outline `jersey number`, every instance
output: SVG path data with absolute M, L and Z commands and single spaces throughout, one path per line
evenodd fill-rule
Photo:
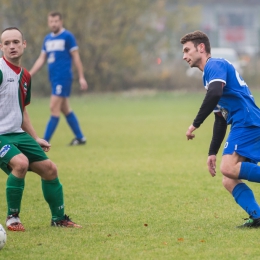
M 244 80 L 236 70 L 236 77 L 241 87 L 248 87 L 245 81 Z

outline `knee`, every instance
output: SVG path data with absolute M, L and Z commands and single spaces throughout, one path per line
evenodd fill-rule
M 234 179 L 233 179 L 223 176 L 222 183 L 226 190 L 230 192 L 232 195 L 233 190 L 236 186 L 237 185 L 240 183 L 242 183 L 242 181 Z
M 220 170 L 222 174 L 226 177 L 231 178 L 235 178 L 235 179 L 237 178 L 237 174 L 236 165 L 234 165 L 231 163 L 224 163 L 222 162 L 220 166 Z
M 58 111 L 59 113 L 59 109 L 57 109 L 54 105 L 50 105 L 50 109 L 51 113 L 56 114 L 57 114 Z
M 29 162 L 27 157 L 22 154 L 20 155 L 18 155 L 11 159 L 11 160 L 9 164 L 12 169 L 12 173 L 16 176 L 20 178 L 24 178 L 29 167 Z
M 240 170 L 241 166 L 241 163 L 243 160 L 245 158 L 235 153 L 231 154 L 233 155 L 224 155 L 222 158 L 220 168 L 221 173 L 225 176 L 232 179 L 239 179 Z
M 68 116 L 72 111 L 70 107 L 66 105 L 63 105 L 61 108 L 61 112 L 62 112 L 64 116 Z
M 27 160 L 23 160 L 19 162 L 19 163 L 14 166 L 14 170 L 19 171 L 17 172 L 21 172 L 20 173 L 25 175 L 28 170 L 29 165 L 28 158 Z
M 45 178 L 49 180 L 51 180 L 57 178 L 58 175 L 57 166 L 51 161 L 50 160 L 46 168 L 45 174 Z
M 222 183 L 224 187 L 228 190 L 232 189 L 231 188 L 231 179 L 227 177 L 223 176 Z
M 57 117 L 60 116 L 60 107 L 56 106 L 58 105 L 52 104 L 50 106 L 50 110 L 52 115 Z
M 54 107 L 51 103 L 49 106 L 50 111 L 53 112 L 54 111 Z
M 57 178 L 58 174 L 57 173 L 57 168 L 55 164 L 50 160 L 49 159 L 47 160 L 39 161 L 31 163 L 30 165 L 30 169 L 34 172 L 38 174 L 42 179 L 47 180 L 52 180 L 56 178 Z

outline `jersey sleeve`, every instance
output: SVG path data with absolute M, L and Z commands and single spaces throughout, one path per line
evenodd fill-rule
M 0 86 L 2 84 L 3 80 L 3 74 L 1 69 L 0 71 Z
M 31 76 L 29 72 L 25 69 L 24 70 L 24 78 L 25 78 L 24 80 L 27 84 L 27 89 L 25 98 L 24 103 L 25 106 L 29 105 L 31 100 Z
M 31 78 L 28 84 L 28 86 L 27 95 L 25 101 L 25 105 L 26 105 L 30 104 L 31 98 Z
M 69 32 L 67 36 L 66 42 L 66 46 L 69 51 L 71 52 L 77 49 L 78 49 L 78 47 L 75 37 L 72 33 Z
M 215 60 L 209 61 L 206 65 L 205 72 L 204 70 L 205 76 L 205 78 L 208 83 L 209 84 L 215 81 L 219 81 L 224 83 L 225 84 L 226 84 L 227 78 L 227 70 L 226 63 L 223 61 L 225 60 L 218 59 L 220 60 Z

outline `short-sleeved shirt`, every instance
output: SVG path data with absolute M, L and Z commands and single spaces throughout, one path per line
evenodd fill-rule
M 30 103 L 31 93 L 31 77 L 29 73 L 26 69 L 19 67 L 13 65 L 3 58 L 0 58 L 0 135 L 4 134 L 13 133 L 19 133 L 24 131 L 21 128 L 23 120 L 23 115 L 24 107 Z
M 72 69 L 72 59 L 71 52 L 78 48 L 75 37 L 70 31 L 63 29 L 58 35 L 51 33 L 47 35 L 44 39 L 42 47 L 42 52 L 45 52 L 47 56 L 48 69 L 49 73 L 49 78 L 51 82 L 55 82 L 59 81 L 73 78 Z
M 204 69 L 203 78 L 204 87 L 207 89 L 210 83 L 216 81 L 220 81 L 224 83 L 223 94 L 218 103 L 217 107 L 214 112 L 220 111 L 227 122 L 227 124 L 231 124 L 232 127 L 243 127 L 256 126 L 260 127 L 260 110 L 255 103 L 253 96 L 250 91 L 246 83 L 236 70 L 230 62 L 224 59 L 220 58 L 210 58 L 206 64 Z

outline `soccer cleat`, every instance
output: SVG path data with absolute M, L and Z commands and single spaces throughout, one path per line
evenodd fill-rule
M 245 219 L 246 221 L 245 223 L 239 226 L 236 227 L 238 228 L 259 228 L 260 226 L 260 218 L 254 219 L 251 217 Z
M 86 144 L 86 138 L 84 137 L 80 139 L 79 138 L 75 138 L 71 141 L 69 145 L 72 146 L 82 145 Z
M 51 226 L 60 227 L 77 228 L 81 228 L 83 227 L 79 225 L 72 221 L 69 217 L 70 216 L 64 215 L 64 219 L 62 220 L 57 221 L 51 220 Z
M 25 229 L 21 222 L 18 214 L 12 214 L 14 215 L 9 215 L 6 220 L 6 225 L 8 229 L 8 230 L 13 231 L 25 231 Z

